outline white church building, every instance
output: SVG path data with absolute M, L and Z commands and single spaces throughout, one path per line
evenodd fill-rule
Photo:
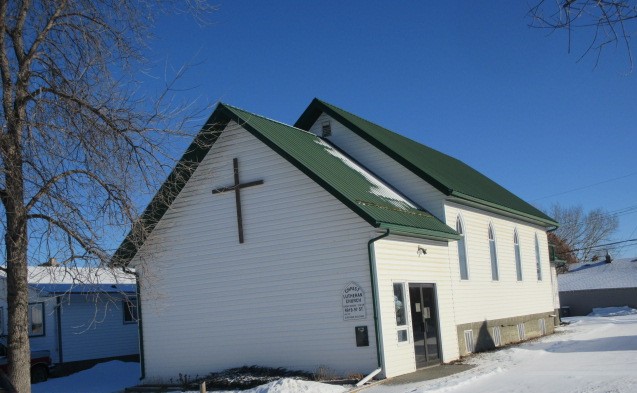
M 559 225 L 551 218 L 464 163 L 315 98 L 293 127 L 225 104 L 219 105 L 115 254 L 114 263 L 136 268 L 140 279 L 139 315 L 143 381 L 167 380 L 180 374 L 195 376 L 247 364 L 313 371 L 326 367 L 342 375 L 367 374 L 381 367 L 380 377 L 398 376 L 429 365 L 453 361 L 466 354 L 553 332 L 557 285 L 549 259 L 546 231 Z

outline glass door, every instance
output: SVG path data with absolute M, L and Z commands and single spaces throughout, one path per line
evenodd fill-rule
M 413 335 L 416 363 L 417 368 L 425 367 L 431 365 L 440 363 L 438 320 L 434 284 L 409 284 L 410 303 Z

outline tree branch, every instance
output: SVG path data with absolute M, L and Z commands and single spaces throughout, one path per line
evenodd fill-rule
M 68 226 L 63 222 L 59 220 L 53 218 L 48 215 L 44 214 L 29 214 L 25 217 L 29 220 L 38 219 L 43 220 L 56 227 L 61 230 L 70 237 L 79 243 L 82 248 L 84 248 L 87 252 L 92 253 L 102 260 L 106 260 L 105 255 L 101 252 L 100 248 L 93 244 L 88 240 L 84 238 L 79 234 Z
M 25 209 L 28 213 L 31 209 L 42 197 L 48 193 L 51 188 L 58 182 L 63 179 L 67 178 L 74 175 L 81 174 L 86 176 L 90 178 L 99 184 L 106 191 L 111 195 L 112 195 L 111 187 L 98 176 L 88 170 L 77 169 L 73 170 L 69 170 L 61 173 L 49 179 L 31 199 L 27 204 Z

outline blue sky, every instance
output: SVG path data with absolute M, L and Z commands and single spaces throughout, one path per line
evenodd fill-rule
M 542 208 L 557 202 L 567 206 L 582 205 L 587 209 L 602 207 L 612 212 L 637 206 L 637 161 L 634 118 L 637 102 L 637 71 L 630 73 L 625 50 L 611 48 L 603 54 L 597 68 L 592 55 L 577 62 L 589 35 L 575 32 L 572 54 L 568 53 L 566 34 L 529 28 L 526 2 L 497 1 L 483 2 L 426 2 L 332 1 L 310 2 L 286 1 L 270 2 L 236 1 L 219 3 L 220 9 L 209 17 L 210 24 L 201 27 L 186 15 L 159 18 L 151 47 L 156 67 L 149 72 L 161 78 L 165 69 L 194 64 L 179 84 L 184 90 L 177 96 L 182 100 L 223 101 L 286 123 L 293 123 L 315 96 L 466 162 L 526 200 Z M 637 238 L 637 208 L 622 216 L 616 240 Z M 623 255 L 637 256 L 637 244 L 622 249 Z

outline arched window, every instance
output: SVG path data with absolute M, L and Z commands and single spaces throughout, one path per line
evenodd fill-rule
M 518 281 L 522 281 L 522 267 L 521 262 L 520 247 L 518 233 L 516 228 L 514 231 L 514 244 L 515 262 L 517 278 Z
M 492 280 L 497 281 L 499 280 L 498 265 L 496 247 L 496 243 L 493 229 L 492 224 L 489 224 L 488 232 L 491 263 L 492 276 Z
M 464 233 L 462 221 L 460 216 L 458 216 L 456 224 L 456 230 L 460 236 L 460 238 L 457 243 L 458 245 L 458 253 L 460 273 L 460 278 L 463 280 L 468 280 L 468 268 L 466 250 L 465 233 Z
M 540 253 L 539 240 L 537 234 L 535 236 L 535 249 L 536 261 L 537 277 L 538 281 L 541 281 L 542 279 L 541 258 Z

